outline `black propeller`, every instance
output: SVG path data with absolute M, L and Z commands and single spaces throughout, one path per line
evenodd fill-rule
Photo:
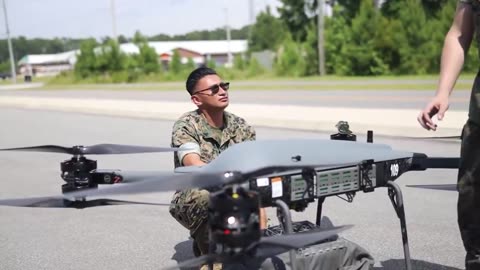
M 25 207 L 50 208 L 72 208 L 81 209 L 95 207 L 99 206 L 118 205 L 127 205 L 136 204 L 147 205 L 164 206 L 168 206 L 171 204 L 161 203 L 151 203 L 130 201 L 120 200 L 104 199 L 90 200 L 81 200 L 77 201 L 73 200 L 68 200 L 64 198 L 60 197 L 36 197 L 34 198 L 26 198 L 12 199 L 0 200 L 0 205 L 8 206 Z
M 0 199 L 0 205 L 8 206 L 23 207 L 57 208 L 85 208 L 109 205 L 132 204 L 157 205 L 160 206 L 168 206 L 171 204 L 161 203 L 152 203 L 128 201 L 106 199 L 88 200 L 83 199 L 78 201 L 74 198 L 81 198 L 85 196 L 69 195 L 73 192 L 68 192 L 61 196 L 32 197 L 28 198 L 4 199 Z M 123 177 L 122 183 L 130 183 L 138 181 L 143 181 L 145 177 L 150 177 L 154 175 L 158 177 L 171 176 L 171 173 L 151 171 L 125 171 L 121 173 Z M 95 190 L 94 188 L 86 190 Z
M 405 137 L 409 139 L 420 140 L 426 140 L 447 139 L 460 140 L 461 138 L 461 136 L 432 136 L 428 137 Z
M 272 256 L 286 252 L 292 249 L 297 249 L 318 243 L 337 235 L 340 232 L 351 228 L 354 225 L 347 225 L 330 228 L 291 234 L 268 237 L 263 237 L 258 241 L 249 246 L 245 251 L 238 255 L 231 256 L 222 254 L 212 254 L 206 255 L 179 263 L 177 266 L 171 267 L 165 269 L 176 269 L 188 267 L 197 267 L 203 264 L 213 263 L 218 262 L 226 264 L 250 264 L 254 263 L 261 264 L 262 261 Z M 251 262 L 253 258 L 255 262 Z
M 96 144 L 98 145 L 84 146 L 79 145 L 71 147 L 66 147 L 55 145 L 45 145 L 26 147 L 12 148 L 0 149 L 0 151 L 23 151 L 44 152 L 63 153 L 73 155 L 96 155 L 119 154 L 146 153 L 157 152 L 173 152 L 178 150 L 178 148 L 161 147 L 139 146 L 131 145 L 109 144 Z
M 457 191 L 457 185 L 455 184 L 440 184 L 436 185 L 407 185 L 407 187 L 419 188 L 428 189 L 438 190 L 453 191 Z

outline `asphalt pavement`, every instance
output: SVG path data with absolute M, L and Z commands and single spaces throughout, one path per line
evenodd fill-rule
M 0 207 L 0 269 L 158 269 L 192 257 L 188 232 L 171 219 L 166 206 L 126 205 L 122 206 L 106 206 L 82 210 Z M 66 146 L 111 143 L 169 146 L 172 121 L 166 120 L 103 116 L 35 109 L 31 110 L 2 107 L 0 111 L 0 148 L 47 144 L 58 144 Z M 402 187 L 410 242 L 410 252 L 416 269 L 434 270 L 441 269 L 449 270 L 463 269 L 464 253 L 456 223 L 456 192 L 439 191 L 407 188 L 406 184 L 455 183 L 456 170 L 431 170 L 423 172 L 408 172 L 396 181 Z M 399 222 L 388 197 L 386 189 L 378 189 L 371 193 L 357 193 L 353 203 L 348 203 L 336 197 L 328 197 L 324 205 L 325 223 L 330 222 L 334 225 L 351 224 L 356 226 L 340 235 L 369 250 L 377 262 L 375 269 L 396 270 L 404 269 L 402 244 Z M 60 154 L 17 152 L 1 152 L 0 157 L 0 198 L 55 195 L 59 194 L 62 181 L 59 174 L 59 163 L 70 157 Z M 172 170 L 172 153 L 157 153 L 113 156 L 96 156 L 99 168 L 133 170 Z M 373 142 L 390 144 L 396 150 L 423 152 L 431 156 L 459 156 L 459 141 L 406 139 L 376 136 Z M 255 126 L 259 140 L 276 138 L 315 138 L 328 139 L 330 133 L 293 130 Z M 157 193 L 114 197 L 120 199 L 162 203 L 169 203 L 172 192 Z M 315 220 L 316 206 L 311 204 L 304 212 L 293 212 L 293 220 Z M 270 224 L 276 224 L 275 211 L 269 209 Z M 365 136 L 359 133 L 357 141 L 365 141 Z
M 459 136 L 462 128 L 468 116 L 468 91 L 457 91 L 452 94 L 450 109 L 436 132 L 427 131 L 421 128 L 415 118 L 434 93 L 427 91 L 413 91 L 409 92 L 395 91 L 300 91 L 255 91 L 251 91 L 231 91 L 230 96 L 230 105 L 227 110 L 245 118 L 249 123 L 258 126 L 322 132 L 335 132 L 337 121 L 347 121 L 354 130 L 361 134 L 366 134 L 370 129 L 379 135 L 409 137 L 453 136 Z M 53 90 L 48 91 L 30 90 L 4 91 L 0 92 L 0 107 L 42 109 L 116 116 L 171 120 L 175 120 L 183 113 L 196 108 L 190 101 L 186 91 L 175 91 L 103 90 L 61 91 Z
M 435 91 L 424 90 L 420 91 L 395 90 L 299 90 L 294 87 L 290 90 L 255 90 L 252 86 L 251 90 L 236 90 L 233 86 L 229 93 L 232 104 L 257 104 L 280 105 L 290 105 L 312 107 L 343 107 L 352 109 L 361 108 L 412 109 L 417 110 L 423 107 Z M 0 91 L 0 96 L 45 97 L 77 98 L 82 99 L 88 98 L 151 101 L 164 102 L 169 101 L 180 102 L 189 101 L 189 94 L 179 86 L 170 90 L 151 90 L 131 89 L 103 90 L 108 89 L 108 85 L 103 86 L 95 85 L 92 89 L 44 90 L 39 89 L 5 90 Z M 471 91 L 461 90 L 452 92 L 450 110 L 457 111 L 464 111 L 468 109 L 468 103 Z

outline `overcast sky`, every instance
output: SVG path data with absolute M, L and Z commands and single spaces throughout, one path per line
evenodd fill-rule
M 131 37 L 136 30 L 140 30 L 144 34 L 149 36 L 162 33 L 167 34 L 182 34 L 196 30 L 212 30 L 218 27 L 224 27 L 226 23 L 225 7 L 229 9 L 229 25 L 234 28 L 239 28 L 249 23 L 249 0 L 115 0 L 116 22 L 117 33 Z M 42 38 L 65 37 L 77 38 L 110 36 L 112 32 L 111 0 L 5 0 L 7 8 L 10 32 L 12 37 L 23 36 L 30 38 Z M 253 0 L 256 14 L 269 5 L 275 10 L 280 5 L 279 0 Z M 5 16 L 1 9 L 0 39 L 6 38 Z

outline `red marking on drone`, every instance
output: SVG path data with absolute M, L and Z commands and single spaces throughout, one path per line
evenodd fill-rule
M 118 183 L 122 181 L 122 178 L 119 176 L 115 176 L 114 179 L 114 183 Z

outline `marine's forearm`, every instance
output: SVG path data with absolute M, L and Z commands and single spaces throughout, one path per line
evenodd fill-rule
M 462 69 L 464 62 L 465 56 L 468 51 L 468 45 L 465 44 L 465 42 L 461 43 L 461 37 L 459 37 L 453 33 L 450 33 L 446 36 L 441 58 L 440 75 L 437 91 L 437 96 L 444 96 L 448 97 L 451 93 L 454 87 L 456 81 Z

